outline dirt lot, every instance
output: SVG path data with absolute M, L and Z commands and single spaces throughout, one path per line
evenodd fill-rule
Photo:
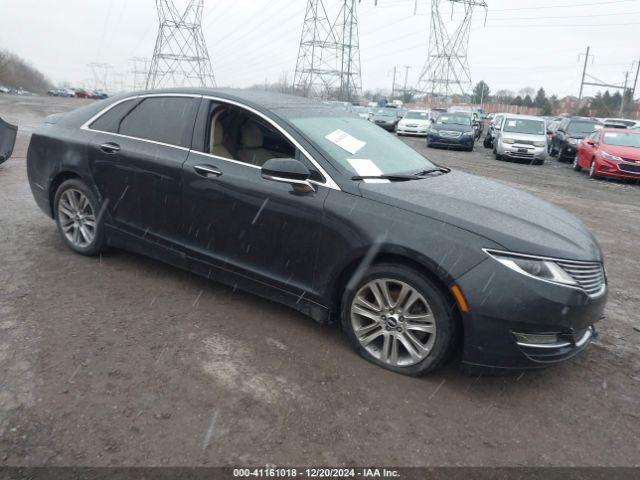
M 47 114 L 68 110 L 83 102 L 73 99 L 0 97 L 0 116 L 22 128 L 14 156 L 0 170 L 0 465 L 177 465 L 392 465 L 396 466 L 473 465 L 640 465 L 640 249 L 640 186 L 590 179 L 553 160 L 541 167 L 497 162 L 479 145 L 473 154 L 428 149 L 427 155 L 441 164 L 498 180 L 538 195 L 580 216 L 595 233 L 605 251 L 610 282 L 610 299 L 598 341 L 575 361 L 552 369 L 520 376 L 481 379 L 462 374 L 455 363 L 440 373 L 423 379 L 406 378 L 374 367 L 353 354 L 337 329 L 323 326 L 278 305 L 227 288 L 146 258 L 119 251 L 94 259 L 77 256 L 64 247 L 52 222 L 35 205 L 26 180 L 25 159 L 30 132 Z M 422 140 L 406 140 L 417 149 L 425 150 Z

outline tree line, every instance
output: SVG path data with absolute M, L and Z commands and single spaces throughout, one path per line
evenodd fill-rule
M 45 75 L 18 56 L 6 50 L 0 50 L 0 85 L 33 92 L 40 93 L 46 92 L 52 85 Z
M 510 90 L 499 90 L 492 95 L 489 85 L 484 81 L 480 81 L 474 86 L 471 102 L 476 104 L 485 103 L 498 103 L 519 106 L 537 108 L 541 109 L 541 115 L 552 115 L 561 112 L 560 100 L 555 94 L 548 97 L 545 89 L 541 87 L 536 91 L 531 87 L 525 87 L 516 93 Z M 612 95 L 608 90 L 603 93 L 599 91 L 594 97 L 584 98 L 585 102 L 577 112 L 572 112 L 585 116 L 610 117 L 619 115 L 623 95 L 618 90 Z M 632 89 L 626 89 L 624 96 L 624 114 L 628 115 L 634 113 L 636 109 Z

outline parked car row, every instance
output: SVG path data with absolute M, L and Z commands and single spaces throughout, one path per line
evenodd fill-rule
M 7 87 L 9 86 L 0 85 L 0 93 L 7 94 L 17 95 L 22 96 L 35 96 L 36 94 L 27 90 L 21 88 Z
M 108 94 L 100 90 L 90 90 L 78 88 L 74 89 L 66 88 L 62 88 L 58 89 L 53 89 L 48 91 L 47 93 L 49 96 L 62 97 L 71 97 L 93 99 L 105 99 L 109 97 Z

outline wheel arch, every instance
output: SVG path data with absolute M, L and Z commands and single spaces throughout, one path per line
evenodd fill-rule
M 55 219 L 54 202 L 55 196 L 60 186 L 66 181 L 72 179 L 77 179 L 82 180 L 82 176 L 73 171 L 69 170 L 65 170 L 56 174 L 50 183 L 48 192 L 51 217 Z

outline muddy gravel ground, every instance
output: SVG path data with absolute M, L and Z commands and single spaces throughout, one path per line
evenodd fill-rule
M 280 465 L 372 465 L 417 466 L 456 465 L 640 465 L 640 185 L 592 180 L 553 159 L 539 167 L 495 161 L 480 144 L 473 153 L 426 149 L 420 139 L 405 141 L 443 165 L 494 179 L 524 189 L 576 214 L 594 231 L 606 255 L 611 296 L 598 340 L 575 361 L 544 371 L 497 378 L 473 377 L 461 373 L 456 362 L 423 380 L 404 377 L 373 366 L 354 355 L 337 328 L 320 325 L 282 306 L 234 290 L 140 256 L 114 250 L 98 259 L 74 255 L 62 243 L 53 224 L 34 204 L 26 178 L 25 157 L 30 133 L 48 114 L 68 110 L 83 103 L 79 100 L 0 96 L 0 116 L 21 126 L 14 158 L 0 166 L 0 464 L 16 466 L 67 465 L 105 466 Z

